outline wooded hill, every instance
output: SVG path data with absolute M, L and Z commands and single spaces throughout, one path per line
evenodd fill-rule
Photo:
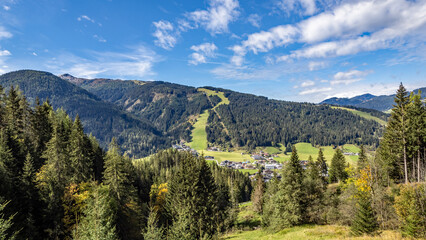
M 128 156 L 141 157 L 154 153 L 159 149 L 169 148 L 172 143 L 183 139 L 190 142 L 192 125 L 203 111 L 212 109 L 222 99 L 212 96 L 208 99 L 204 92 L 200 92 L 197 88 L 164 82 L 150 82 L 103 79 L 84 79 L 65 74 L 60 78 L 50 73 L 30 70 L 23 70 L 0 75 L 0 85 L 5 87 L 18 86 L 32 104 L 37 96 L 43 101 L 48 98 L 55 109 L 61 107 L 73 118 L 78 112 L 87 133 L 92 133 L 100 142 L 101 146 L 106 147 L 114 135 Z M 358 116 L 347 111 L 320 105 L 273 100 L 258 96 L 208 87 L 214 91 L 222 91 L 230 101 L 230 105 L 220 105 L 215 112 L 210 112 L 208 125 L 206 129 L 210 143 L 227 147 L 246 147 L 251 149 L 257 146 L 268 146 L 280 143 L 285 145 L 300 142 L 310 142 L 316 145 L 341 145 L 345 143 L 363 144 L 377 146 L 378 139 L 382 134 L 382 126 L 376 122 Z
M 321 104 L 326 104 L 342 106 L 350 106 L 354 107 L 372 109 L 380 111 L 386 111 L 390 110 L 393 106 L 394 102 L 395 94 L 391 95 L 385 95 L 377 96 L 370 94 L 365 94 L 357 96 L 350 98 L 337 98 L 335 97 L 327 99 L 321 102 Z M 422 88 L 416 89 L 412 91 L 416 94 L 421 90 L 421 97 L 424 98 L 426 97 L 426 87 Z

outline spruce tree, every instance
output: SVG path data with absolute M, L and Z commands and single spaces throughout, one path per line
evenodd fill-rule
M 336 148 L 335 154 L 333 156 L 331 163 L 329 174 L 329 179 L 330 183 L 336 182 L 340 182 L 346 180 L 347 176 L 347 174 L 345 170 L 345 165 L 346 165 L 344 156 L 339 148 Z
M 164 230 L 158 223 L 159 219 L 157 211 L 155 209 L 151 208 L 149 214 L 147 223 L 147 227 L 143 234 L 144 239 L 156 240 L 160 240 L 164 239 Z
M 377 233 L 379 226 L 376 217 L 372 208 L 371 198 L 367 195 L 363 194 L 365 195 L 360 196 L 357 202 L 356 209 L 356 214 L 354 219 L 351 225 L 351 230 L 352 234 L 357 236 L 365 234 L 373 235 Z
M 409 102 L 409 98 L 408 93 L 405 88 L 401 83 L 394 99 L 395 103 L 388 121 L 384 135 L 380 145 L 379 153 L 385 162 L 387 174 L 393 179 L 398 181 L 403 178 L 405 183 L 408 183 L 407 147 L 407 141 L 408 123 L 407 110 Z
M 324 184 L 323 186 L 325 187 L 328 185 L 326 185 L 328 181 L 327 177 L 328 175 L 328 169 L 325 157 L 324 156 L 322 148 L 320 148 L 318 153 L 317 162 L 318 168 L 319 166 L 320 175 L 323 180 Z
M 324 186 L 325 184 L 322 178 L 320 171 L 318 162 L 314 162 L 311 156 L 309 156 L 307 168 L 305 172 L 305 176 L 303 180 L 303 185 L 306 192 L 306 217 L 305 221 L 313 223 L 319 223 L 321 219 L 321 210 L 324 206 L 322 205 L 323 201 L 325 187 Z
M 358 172 L 362 169 L 366 167 L 368 163 L 367 161 L 368 161 L 365 151 L 364 145 L 361 145 L 360 149 L 359 156 L 357 164 L 357 170 Z
M 83 131 L 83 127 L 80 120 L 79 116 L 77 115 L 73 124 L 70 136 L 69 145 L 69 151 L 71 167 L 72 171 L 71 176 L 71 180 L 73 183 L 77 183 L 89 181 L 93 176 L 93 161 L 91 151 L 91 142 L 86 136 Z
M 80 222 L 78 227 L 73 233 L 73 238 L 83 240 L 114 240 L 118 239 L 115 223 L 116 219 L 116 215 L 117 207 L 114 199 L 110 196 L 108 187 L 104 185 L 95 185 L 90 196 L 87 201 L 86 206 L 83 211 L 83 217 Z
M 272 196 L 272 203 L 275 209 L 274 209 L 268 222 L 269 228 L 276 230 L 297 225 L 302 223 L 305 217 L 306 196 L 303 184 L 303 170 L 300 163 L 297 152 L 295 147 L 293 146 L 291 158 L 290 159 L 285 166 L 282 173 L 282 179 L 278 187 L 278 191 Z
M 422 179 L 421 172 L 425 170 L 421 163 L 421 154 L 425 155 L 426 143 L 426 108 L 421 100 L 421 91 L 419 90 L 418 94 L 411 94 L 410 97 L 411 103 L 408 105 L 407 116 L 409 120 L 408 131 L 408 145 L 407 147 L 413 160 L 412 164 L 413 168 L 412 172 L 412 176 L 413 181 L 420 182 Z M 422 157 L 425 158 L 425 156 Z
M 14 216 L 6 217 L 5 213 L 5 208 L 8 204 L 10 202 L 0 202 L 0 240 L 12 240 L 16 239 L 17 235 L 17 232 L 12 233 L 10 232 L 12 228 L 13 224 L 13 220 Z

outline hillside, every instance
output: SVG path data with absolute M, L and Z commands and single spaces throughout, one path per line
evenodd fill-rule
M 382 133 L 383 126 L 373 120 L 369 120 L 340 109 L 334 109 L 329 106 L 273 100 L 263 97 L 210 87 L 198 88 L 164 82 L 146 82 L 133 80 L 91 79 L 77 78 L 67 74 L 58 77 L 46 72 L 23 70 L 5 74 L 0 77 L 0 84 L 6 87 L 13 85 L 19 87 L 32 103 L 37 96 L 44 101 L 47 97 L 55 108 L 62 107 L 73 117 L 79 114 L 87 132 L 97 137 L 105 147 L 114 135 L 128 155 L 138 158 L 154 153 L 159 149 L 169 148 L 172 143 L 183 139 L 188 142 L 195 142 L 204 148 L 208 144 L 228 148 L 239 148 L 254 149 L 260 146 L 274 146 L 307 142 L 319 146 L 341 145 L 349 143 L 356 144 L 364 144 L 376 146 Z M 192 138 L 195 130 L 200 132 L 194 136 L 207 136 L 207 142 Z
M 126 111 L 133 114 L 140 119 L 145 119 L 152 123 L 155 127 L 164 134 L 172 136 L 176 139 L 182 138 L 188 141 L 190 140 L 190 129 L 191 125 L 189 119 L 193 119 L 206 109 L 212 107 L 205 94 L 198 92 L 196 88 L 192 87 L 158 81 L 158 82 L 129 81 L 105 79 L 90 79 L 76 78 L 67 74 L 59 76 L 85 89 L 94 94 L 104 101 L 112 103 Z
M 343 106 L 352 106 L 362 108 L 373 109 L 381 111 L 387 111 L 393 107 L 395 94 L 391 95 L 374 96 L 370 94 L 366 94 L 358 96 L 351 98 L 335 98 L 337 97 L 326 99 L 319 104 L 325 104 Z M 422 88 L 416 89 L 412 91 L 417 94 L 419 90 L 423 93 L 421 95 L 424 99 L 426 96 L 426 87 Z
M 148 154 L 153 153 L 153 146 L 160 148 L 165 148 L 170 146 L 170 140 L 165 137 L 148 121 L 137 118 L 123 111 L 113 104 L 103 101 L 95 95 L 50 73 L 38 71 L 26 70 L 11 72 L 0 76 L 0 85 L 6 88 L 12 86 L 19 86 L 20 89 L 30 102 L 33 102 L 37 96 L 42 102 L 47 98 L 55 109 L 62 107 L 72 118 L 79 114 L 87 133 L 92 133 L 100 142 L 102 146 L 106 147 L 113 137 L 117 137 L 119 142 L 129 155 L 142 156 Z

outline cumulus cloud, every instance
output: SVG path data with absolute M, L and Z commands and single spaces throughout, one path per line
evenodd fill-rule
M 243 41 L 232 49 L 240 49 L 234 53 L 242 57 L 251 50 L 255 55 L 259 51 L 267 52 L 273 48 L 297 42 L 307 44 L 308 46 L 279 57 L 277 61 L 285 61 L 297 58 L 322 58 L 349 55 L 365 51 L 372 51 L 387 48 L 393 48 L 415 38 L 422 39 L 426 36 L 426 1 L 390 0 L 377 1 L 371 0 L 356 2 L 350 2 L 336 7 L 331 11 L 324 12 L 293 25 L 280 25 L 269 30 L 251 34 Z M 278 29 L 286 29 L 287 34 L 277 35 L 273 33 Z
M 159 21 L 157 22 L 153 22 L 154 26 L 155 26 L 156 30 L 153 35 L 153 36 L 157 38 L 158 39 L 153 42 L 158 46 L 168 50 L 174 47 L 177 41 L 177 37 L 178 33 L 174 32 L 174 28 L 172 24 L 168 21 Z
M 186 15 L 188 19 L 202 26 L 209 32 L 213 35 L 223 33 L 228 31 L 228 24 L 233 21 L 238 17 L 239 13 L 238 8 L 240 3 L 236 0 L 210 0 L 208 10 L 200 10 L 187 13 Z
M 6 56 L 10 56 L 12 54 L 7 50 L 0 50 L 0 57 Z
M 3 8 L 4 10 L 9 11 L 10 9 L 10 7 L 6 5 L 4 5 Z
M 196 45 L 192 46 L 191 49 L 195 52 L 190 55 L 191 60 L 190 58 L 189 62 L 190 64 L 197 65 L 201 63 L 206 63 L 207 58 L 211 58 L 216 56 L 215 51 L 217 50 L 217 46 L 213 43 L 202 43 L 204 44 Z
M 343 72 L 339 72 L 334 75 L 332 80 L 330 82 L 331 85 L 343 84 L 347 85 L 361 80 L 366 76 L 372 72 L 370 71 L 365 71 L 353 70 L 349 70 L 351 71 Z
M 250 14 L 247 20 L 251 25 L 258 28 L 260 27 L 260 23 L 262 18 L 257 14 Z

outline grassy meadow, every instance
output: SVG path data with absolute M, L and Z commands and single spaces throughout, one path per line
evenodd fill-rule
M 359 116 L 369 120 L 373 120 L 379 123 L 384 126 L 385 125 L 387 124 L 386 121 L 385 121 L 381 119 L 371 115 L 371 114 L 364 112 L 349 108 L 343 107 L 332 106 L 332 108 L 336 109 L 340 109 L 349 111 L 353 113 L 354 114 L 359 115 Z

